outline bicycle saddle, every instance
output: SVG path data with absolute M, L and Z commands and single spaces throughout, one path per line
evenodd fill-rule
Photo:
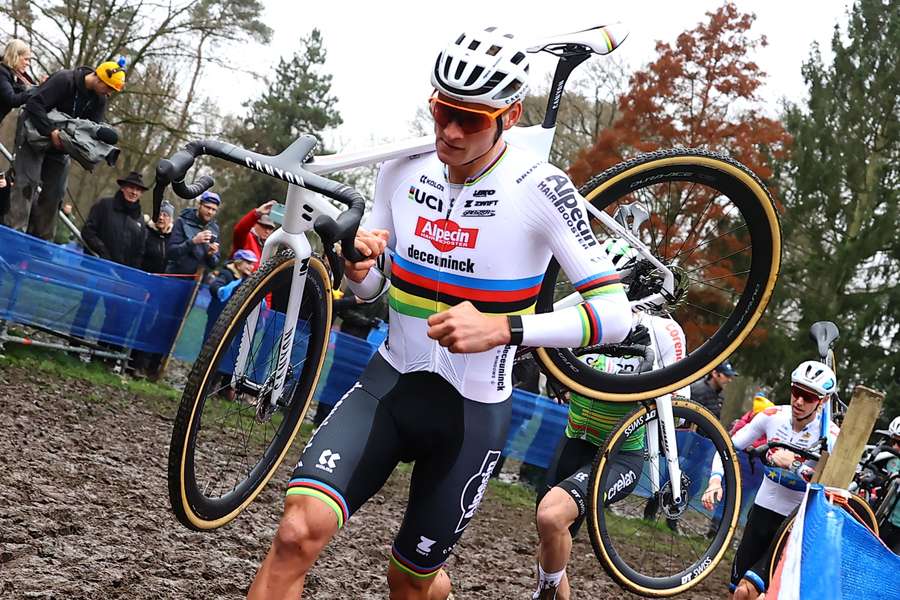
M 818 351 L 820 356 L 825 357 L 831 345 L 839 336 L 839 332 L 838 328 L 833 322 L 827 321 L 820 321 L 813 324 L 810 329 L 810 337 L 817 345 Z
M 594 53 L 601 55 L 609 54 L 619 46 L 628 37 L 628 32 L 622 24 L 617 23 L 609 26 L 598 26 L 571 33 L 563 34 L 541 39 L 534 45 L 529 47 L 527 51 L 533 53 L 545 51 L 555 54 L 566 51 L 570 46 L 575 45 L 585 47 Z

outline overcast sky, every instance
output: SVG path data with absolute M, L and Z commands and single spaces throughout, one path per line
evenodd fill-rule
M 333 75 L 333 88 L 344 124 L 329 136 L 332 149 L 359 150 L 374 142 L 408 138 L 416 109 L 424 105 L 430 92 L 429 73 L 437 53 L 446 42 L 473 26 L 501 25 L 526 40 L 621 21 L 631 33 L 615 53 L 635 69 L 654 59 L 657 40 L 673 43 L 678 34 L 705 20 L 705 11 L 715 10 L 722 3 L 708 0 L 661 1 L 657 0 L 581 1 L 551 1 L 487 2 L 483 0 L 405 1 L 384 0 L 380 2 L 345 0 L 302 2 L 295 0 L 262 0 L 266 8 L 263 19 L 275 32 L 268 48 L 241 48 L 231 56 L 234 66 L 260 72 L 273 79 L 279 56 L 289 56 L 297 49 L 297 40 L 315 27 L 321 30 L 327 52 L 325 71 Z M 762 94 L 775 115 L 782 97 L 797 99 L 804 95 L 805 88 L 800 69 L 814 41 L 818 41 L 828 58 L 834 24 L 846 22 L 847 0 L 737 0 L 740 10 L 756 12 L 757 18 L 752 31 L 766 35 L 769 45 L 757 52 L 756 61 L 769 76 Z M 207 94 L 216 98 L 227 112 L 242 113 L 241 102 L 255 96 L 258 87 L 249 76 L 219 71 L 206 74 Z M 555 64 L 549 56 L 532 62 L 533 82 L 543 83 Z

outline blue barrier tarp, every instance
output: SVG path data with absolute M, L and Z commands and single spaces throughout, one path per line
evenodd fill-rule
M 154 275 L 109 261 L 85 255 L 67 248 L 0 226 L 0 319 L 22 324 L 39 326 L 60 333 L 155 353 L 167 353 L 175 337 L 193 287 L 193 282 Z

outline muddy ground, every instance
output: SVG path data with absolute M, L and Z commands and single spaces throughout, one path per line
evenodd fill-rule
M 275 530 L 282 501 L 282 485 L 290 475 L 286 465 L 256 502 L 234 523 L 213 533 L 192 533 L 177 523 L 169 510 L 166 483 L 166 460 L 175 402 L 131 396 L 125 390 L 74 380 L 62 381 L 42 371 L 0 365 L 0 529 L 0 598 L 134 598 L 242 598 Z M 490 493 L 446 566 L 453 581 L 455 600 L 530 598 L 533 587 L 533 552 L 536 542 L 532 510 L 499 500 Z M 385 572 L 390 542 L 402 515 L 408 477 L 398 471 L 380 493 L 349 521 L 320 559 L 308 580 L 307 599 L 386 598 Z M 596 561 L 584 531 L 576 541 L 569 570 L 575 598 L 631 598 L 607 578 Z M 722 598 L 728 566 L 722 564 L 711 577 L 683 596 L 701 599 Z M 301 447 L 297 442 L 289 456 L 294 461 Z

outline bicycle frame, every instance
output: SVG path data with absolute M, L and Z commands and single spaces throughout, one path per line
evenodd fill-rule
M 272 390 L 268 403 L 272 408 L 283 392 L 298 314 L 305 284 L 306 269 L 312 250 L 306 236 L 320 214 L 336 218 L 339 210 L 321 196 L 289 181 L 289 189 L 285 200 L 286 210 L 282 228 L 272 233 L 263 246 L 261 262 L 271 258 L 280 247 L 292 249 L 300 267 L 294 271 L 284 327 L 280 339 L 274 380 L 263 385 Z M 599 29 L 610 40 L 604 28 L 592 28 L 585 31 L 549 39 L 529 48 L 529 52 L 548 51 L 559 58 L 544 119 L 540 125 L 512 128 L 506 132 L 505 139 L 510 144 L 528 149 L 544 159 L 548 158 L 555 135 L 560 99 L 569 76 L 573 70 L 593 53 L 604 54 L 612 51 L 615 46 L 607 41 L 601 48 L 594 44 L 593 37 Z M 324 175 L 434 151 L 434 136 L 430 135 L 387 144 L 363 151 L 314 157 L 303 165 L 304 170 L 320 175 Z M 677 450 L 671 396 L 667 395 L 656 400 L 662 426 L 658 433 L 651 427 L 649 446 L 657 462 L 660 448 L 658 435 L 662 435 L 662 446 L 669 470 L 673 499 L 681 502 L 681 473 L 677 458 Z M 621 237 L 664 274 L 663 290 L 671 293 L 674 289 L 674 275 L 626 226 L 604 212 L 584 201 L 583 208 L 595 217 L 614 236 Z M 246 372 L 252 342 L 251 335 L 255 330 L 261 306 L 257 306 L 246 321 L 232 378 L 232 386 L 236 385 Z M 576 292 L 554 304 L 556 310 L 582 302 L 581 295 Z M 273 176 L 278 176 L 269 165 L 248 162 L 246 166 Z M 664 299 L 660 293 L 648 299 L 655 302 Z M 646 298 L 631 303 L 638 310 Z M 659 489 L 658 466 L 653 488 Z

